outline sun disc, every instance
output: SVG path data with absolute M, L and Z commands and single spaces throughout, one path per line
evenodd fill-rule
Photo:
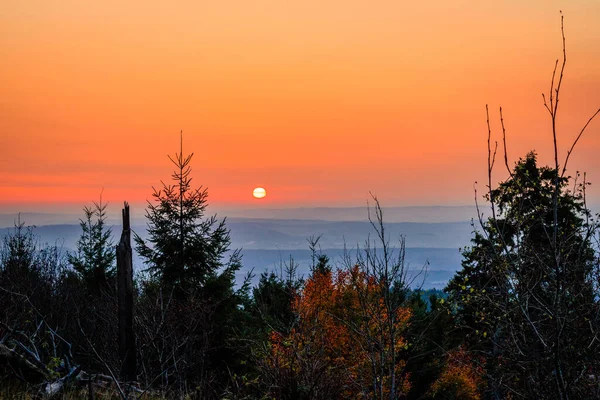
M 264 188 L 260 187 L 253 189 L 253 196 L 258 199 L 264 198 L 266 195 L 266 191 Z

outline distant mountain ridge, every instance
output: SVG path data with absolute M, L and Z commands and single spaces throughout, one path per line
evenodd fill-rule
M 238 209 L 224 210 L 229 217 L 236 218 L 285 219 L 321 220 L 328 221 L 368 221 L 369 213 L 367 205 L 359 207 L 318 207 L 296 208 L 268 208 Z M 478 215 L 475 206 L 402 206 L 400 207 L 383 207 L 384 221 L 389 223 L 394 222 L 452 222 L 469 221 Z
M 261 219 L 240 219 L 232 218 L 227 220 L 227 225 L 231 232 L 233 248 L 272 250 L 302 250 L 308 248 L 307 238 L 321 236 L 319 244 L 324 248 L 338 248 L 362 246 L 369 236 L 373 237 L 374 231 L 369 222 L 306 220 Z M 424 223 L 401 222 L 385 224 L 387 234 L 392 243 L 397 242 L 401 235 L 405 235 L 407 247 L 422 248 L 459 248 L 469 244 L 472 228 L 470 222 Z M 58 240 L 64 243 L 65 248 L 74 248 L 81 229 L 77 224 L 38 225 L 34 231 L 42 243 L 54 243 Z M 132 229 L 142 237 L 146 237 L 146 226 L 133 224 Z M 112 225 L 113 237 L 118 238 L 121 229 L 119 225 Z M 0 236 L 3 236 L 13 228 L 0 228 Z
M 368 221 L 368 210 L 366 205 L 359 207 L 307 207 L 285 208 L 266 207 L 240 208 L 217 206 L 209 207 L 208 214 L 217 214 L 221 217 L 251 219 L 289 219 L 335 221 Z M 398 222 L 452 222 L 469 221 L 478 215 L 474 206 L 403 206 L 401 207 L 383 207 L 384 219 L 387 223 Z M 34 225 L 66 224 L 77 223 L 82 214 L 83 205 L 72 210 L 59 212 L 26 210 L 21 213 L 21 220 Z M 0 228 L 13 226 L 19 212 L 1 212 L 0 217 Z M 132 215 L 133 223 L 144 224 L 144 216 L 145 204 L 133 204 L 132 209 Z M 120 204 L 108 204 L 108 222 L 117 225 L 120 221 Z

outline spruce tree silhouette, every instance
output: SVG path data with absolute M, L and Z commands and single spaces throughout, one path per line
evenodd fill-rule
M 109 287 L 109 281 L 115 276 L 115 255 L 114 246 L 111 238 L 112 234 L 111 229 L 106 227 L 106 211 L 107 205 L 102 203 L 102 195 L 98 203 L 94 202 L 94 207 L 84 207 L 85 219 L 80 219 L 81 235 L 77 242 L 77 248 L 76 252 L 67 254 L 69 262 L 77 273 L 81 276 L 86 284 L 90 288 L 105 288 Z
M 194 288 L 202 288 L 208 279 L 216 277 L 220 269 L 224 266 L 223 257 L 231 242 L 229 232 L 225 224 L 225 219 L 218 221 L 216 216 L 205 217 L 208 193 L 205 187 L 192 188 L 191 168 L 190 164 L 194 153 L 183 156 L 183 136 L 180 132 L 180 152 L 170 159 L 176 168 L 172 175 L 175 184 L 169 185 L 161 181 L 163 187 L 158 190 L 153 188 L 154 203 L 149 201 L 146 213 L 149 238 L 145 242 L 139 235 L 135 235 L 136 248 L 151 273 L 169 288 L 184 292 Z

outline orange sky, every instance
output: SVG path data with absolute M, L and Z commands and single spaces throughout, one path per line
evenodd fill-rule
M 104 187 L 104 200 L 137 202 L 151 197 L 151 186 L 169 178 L 171 170 L 167 156 L 178 150 L 179 131 L 183 129 L 185 149 L 195 152 L 193 181 L 208 186 L 212 205 L 363 205 L 372 190 L 385 205 L 472 204 L 474 180 L 484 181 L 486 160 L 485 103 L 491 104 L 494 134 L 498 136 L 497 106 L 504 106 L 511 161 L 535 147 L 544 162 L 551 162 L 550 121 L 542 104 L 541 91 L 547 91 L 554 61 L 561 54 L 559 8 L 565 13 L 568 60 L 559 120 L 561 153 L 600 103 L 600 0 L 494 0 L 431 0 L 426 2 L 325 0 L 281 1 L 143 1 L 19 0 L 0 4 L 0 205 L 33 203 L 90 203 Z M 593 199 L 600 200 L 600 118 L 588 127 L 570 167 L 588 171 Z M 259 203 L 250 196 L 255 185 L 267 188 L 268 196 Z

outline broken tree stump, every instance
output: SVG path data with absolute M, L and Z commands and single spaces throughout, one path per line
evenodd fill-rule
M 132 381 L 136 380 L 136 356 L 135 339 L 133 327 L 133 281 L 132 256 L 129 204 L 125 202 L 122 212 L 123 224 L 123 229 L 119 243 L 116 248 L 118 291 L 118 311 L 119 333 L 119 354 L 121 362 L 121 378 L 127 381 Z

